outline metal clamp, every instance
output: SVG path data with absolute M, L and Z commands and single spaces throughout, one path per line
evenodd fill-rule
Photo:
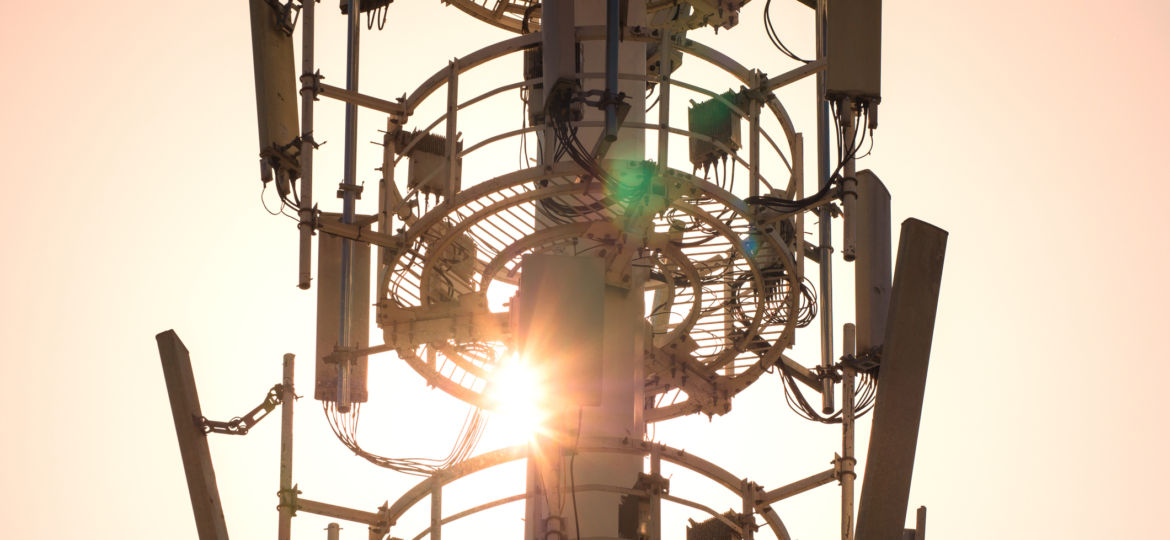
M 370 538 L 382 538 L 389 535 L 390 529 L 393 524 L 389 517 L 389 506 L 388 501 L 378 508 L 377 514 L 380 518 L 378 523 L 369 525 Z
M 866 373 L 875 372 L 880 365 L 882 346 L 876 346 L 857 355 L 846 355 L 841 358 L 840 366 L 846 366 L 855 370 L 859 373 Z
M 820 365 L 810 368 L 817 380 L 831 380 L 834 382 L 840 382 L 842 377 L 839 365 L 827 366 L 818 366 Z
M 357 347 L 349 347 L 335 346 L 333 352 L 323 357 L 324 364 L 335 364 L 350 363 L 356 358 L 358 349 Z
M 607 90 L 590 90 L 581 94 L 580 100 L 585 104 L 600 109 L 604 109 L 610 105 L 619 107 L 626 103 L 627 95 L 623 92 L 614 93 Z M 591 97 L 597 97 L 597 101 L 591 101 L 587 99 Z
M 347 192 L 352 192 L 355 199 L 360 200 L 362 192 L 364 189 L 364 185 L 348 184 L 344 183 L 339 183 L 337 194 L 337 198 L 344 198 Z
M 294 0 L 289 0 L 286 4 L 281 4 L 276 0 L 266 0 L 266 2 L 273 11 L 276 18 L 276 26 L 287 35 L 291 37 L 297 24 L 302 6 L 300 3 L 294 4 Z
M 657 474 L 651 474 L 639 473 L 638 479 L 635 484 L 633 489 L 643 490 L 649 496 L 662 495 L 669 494 L 669 490 L 670 480 Z
M 548 540 L 552 537 L 555 536 L 562 540 L 568 540 L 568 536 L 564 530 L 565 526 L 565 520 L 564 516 L 550 515 L 545 518 L 545 530 L 544 539 Z M 556 529 L 551 528 L 550 523 L 555 522 L 559 525 Z
M 277 508 L 278 511 L 285 508 L 289 509 L 290 515 L 295 516 L 297 511 L 299 508 L 298 499 L 298 495 L 302 493 L 298 488 L 299 485 L 294 485 L 292 488 L 279 490 L 277 493 L 279 501 Z
M 302 85 L 302 90 L 310 90 L 313 101 L 319 101 L 319 96 L 323 91 L 321 82 L 324 78 L 319 69 L 314 74 L 303 74 L 299 79 Z

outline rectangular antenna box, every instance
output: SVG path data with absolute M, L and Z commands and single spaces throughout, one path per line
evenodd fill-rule
M 543 49 L 540 44 L 523 50 L 523 76 L 526 81 L 535 80 L 532 84 L 526 86 L 528 93 L 527 102 L 529 125 L 537 125 L 545 122 L 546 97 L 543 81 Z M 580 121 L 584 114 L 584 104 L 579 101 L 571 101 L 571 120 Z M 575 52 L 575 73 L 581 72 L 583 64 L 583 55 L 580 43 L 576 43 Z M 573 86 L 573 91 L 580 91 L 579 82 Z
M 828 64 L 826 82 L 826 96 L 830 99 L 850 98 L 861 101 L 880 102 L 881 40 L 881 27 L 882 5 L 881 0 L 834 0 L 828 5 L 827 26 L 827 44 Z
M 740 116 L 729 105 L 737 103 L 737 96 L 734 92 L 728 91 L 720 96 L 700 103 L 695 103 L 688 109 L 688 131 L 708 137 L 713 141 L 690 137 L 690 160 L 696 168 L 713 165 L 720 158 L 728 155 L 728 150 L 735 152 L 741 147 Z
M 339 371 L 337 363 L 325 361 L 325 357 L 331 355 L 340 340 L 341 261 L 342 238 L 321 232 L 318 236 L 317 316 L 316 335 L 316 370 L 314 398 L 323 401 L 337 401 Z M 369 347 L 369 317 L 371 309 L 370 278 L 371 244 L 353 241 L 352 246 L 353 272 L 349 306 L 351 321 L 351 343 L 359 349 Z M 367 401 L 367 356 L 358 356 L 350 369 L 349 389 L 352 402 L 360 403 Z M 340 214 L 322 213 L 321 220 L 340 221 Z M 359 217 L 357 223 L 367 230 L 370 219 Z
M 407 187 L 425 194 L 448 197 L 447 188 L 449 170 L 449 161 L 447 153 L 447 139 L 442 136 L 427 133 L 407 154 L 409 162 Z M 456 162 L 453 188 L 456 194 L 460 189 L 462 161 L 460 157 Z M 462 142 L 458 142 L 455 147 L 457 153 L 462 151 L 463 146 Z
M 300 148 L 293 144 L 299 135 L 298 104 L 298 74 L 294 61 L 293 43 L 291 31 L 286 32 L 282 15 L 263 0 L 251 0 L 249 5 L 260 152 L 265 159 L 265 169 L 274 163 L 279 163 L 278 168 L 286 169 L 292 179 L 300 176 L 298 157 Z

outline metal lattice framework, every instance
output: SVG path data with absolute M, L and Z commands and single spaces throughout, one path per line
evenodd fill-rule
M 611 268 L 610 283 L 627 286 L 639 276 L 621 275 L 628 265 L 642 270 L 646 289 L 655 293 L 647 318 L 646 393 L 654 405 L 645 412 L 649 422 L 691 413 L 722 414 L 729 409 L 729 399 L 782 359 L 800 316 L 811 307 L 802 292 L 797 216 L 761 213 L 715 182 L 650 161 L 603 160 L 603 167 L 621 180 L 609 186 L 572 161 L 525 169 L 478 181 L 417 218 L 411 216 L 379 285 L 379 322 L 388 344 L 431 384 L 469 403 L 490 408 L 486 390 L 491 374 L 511 348 L 505 319 L 487 311 L 487 292 L 500 284 L 516 285 L 521 256 L 531 253 L 583 254 L 603 257 Z M 656 124 L 629 122 L 622 129 L 657 132 L 660 158 L 671 137 L 703 139 L 727 153 L 731 166 L 746 170 L 773 194 L 800 196 L 801 174 L 786 156 L 799 141 L 782 106 L 771 92 L 761 92 L 758 99 L 784 131 L 787 153 L 759 125 L 760 108 L 746 110 L 716 92 L 663 75 L 621 75 L 621 79 L 637 79 L 723 101 L 730 111 L 753 126 L 748 148 L 737 150 L 709 137 L 671 124 L 665 117 Z M 445 85 L 448 90 L 446 112 L 412 135 L 402 132 L 400 155 L 404 155 L 443 123 L 446 133 L 456 133 L 458 116 L 495 95 L 536 83 L 530 80 L 504 85 L 459 103 L 456 91 L 461 72 L 536 45 L 539 36 L 520 36 L 476 51 L 435 74 L 403 101 L 408 115 Z M 708 62 L 751 87 L 761 83 L 761 76 L 713 50 L 688 39 L 678 50 Z M 493 144 L 529 136 L 545 128 L 540 124 L 488 136 L 449 156 L 452 165 Z M 770 150 L 789 176 L 786 186 L 774 187 L 760 172 L 760 152 Z M 627 30 L 627 38 L 652 42 L 664 41 L 656 30 Z M 579 40 L 601 39 L 600 27 L 582 27 L 577 30 Z M 407 193 L 402 207 L 419 206 L 419 192 Z M 599 122 L 575 122 L 581 128 L 598 127 Z
M 430 525 L 413 538 L 440 537 L 443 524 L 511 503 L 525 501 L 525 538 L 662 538 L 664 500 L 711 516 L 687 531 L 750 540 L 764 523 L 779 540 L 790 537 L 771 504 L 820 486 L 841 483 L 841 539 L 864 538 L 895 537 L 903 528 L 947 232 L 916 220 L 904 222 L 892 280 L 889 193 L 874 173 L 856 170 L 857 152 L 875 127 L 880 93 L 881 2 L 833 2 L 797 0 L 815 11 L 816 56 L 804 61 L 781 43 L 765 4 L 764 28 L 774 47 L 801 65 L 772 78 L 686 36 L 691 29 L 734 27 L 747 0 L 657 0 L 579 4 L 530 0 L 443 0 L 484 22 L 520 34 L 452 60 L 408 95 L 390 102 L 358 91 L 360 16 L 382 29 L 390 1 L 342 2 L 348 25 L 345 88 L 326 84 L 314 60 L 316 2 L 250 0 L 262 177 L 299 216 L 298 286 L 310 288 L 313 233 L 332 235 L 318 258 L 317 387 L 329 427 L 345 447 L 377 466 L 427 478 L 390 504 L 368 512 L 302 498 L 292 478 L 293 354 L 285 355 L 283 379 L 241 426 L 210 431 L 241 434 L 279 400 L 282 412 L 278 539 L 288 540 L 297 511 L 367 524 L 371 540 L 385 539 L 404 514 L 429 497 Z M 695 413 L 726 414 L 735 395 L 776 367 L 788 405 L 805 420 L 841 425 L 841 446 L 830 467 L 771 491 L 696 456 L 645 439 L 647 423 Z M 431 385 L 473 405 L 447 458 L 395 458 L 363 450 L 357 436 L 369 355 L 392 350 Z M 192 417 L 202 418 L 186 349 L 172 332 L 157 336 L 200 536 L 227 538 L 208 447 Z M 523 350 L 542 379 L 521 382 L 556 395 L 535 405 L 549 415 L 525 445 L 472 455 L 483 429 L 482 409 L 508 410 L 491 385 L 508 386 L 509 358 Z M 341 214 L 323 214 L 313 201 L 314 103 L 321 96 L 346 102 Z M 443 511 L 444 486 L 480 470 L 527 459 L 525 494 L 511 494 L 452 513 Z M 377 215 L 357 216 L 358 108 L 387 114 Z M 775 90 L 816 75 L 816 194 L 804 194 L 805 146 Z M 854 263 L 856 318 L 843 326 L 841 359 L 834 355 L 832 201 L 843 203 L 843 259 Z M 743 506 L 725 513 L 671 492 L 663 462 L 697 474 L 736 494 Z M 872 408 L 875 412 L 861 505 L 855 510 L 855 421 Z M 820 363 L 810 370 L 785 355 L 798 329 L 819 322 Z M 368 258 L 370 245 L 378 246 L 377 319 L 384 343 L 368 344 Z M 804 215 L 819 213 L 816 245 L 806 245 Z M 507 106 L 524 116 L 518 129 L 502 128 Z M 817 265 L 819 298 L 805 275 L 805 258 Z M 297 77 L 292 41 L 301 22 L 301 69 Z M 469 71 L 494 62 L 486 89 Z M 521 55 L 524 77 L 499 86 L 500 73 L 515 73 Z M 685 121 L 671 117 L 672 106 L 690 98 Z M 808 402 L 797 381 L 820 393 L 820 408 Z M 687 145 L 691 172 L 671 151 Z M 575 392 L 580 381 L 600 388 L 598 396 Z M 515 290 L 520 307 L 498 307 Z M 836 171 L 829 139 L 837 127 Z M 519 149 L 516 167 L 500 158 Z
M 777 360 L 791 338 L 800 298 L 794 259 L 778 228 L 756 232 L 742 202 L 710 183 L 677 171 L 656 178 L 674 199 L 667 208 L 627 231 L 599 210 L 595 218 L 558 224 L 536 231 L 532 226 L 544 204 L 608 208 L 603 197 L 578 179 L 583 172 L 574 164 L 559 164 L 550 173 L 539 167 L 496 178 L 458 194 L 449 205 L 424 215 L 405 232 L 405 248 L 396 257 L 380 288 L 385 295 L 382 323 L 387 343 L 401 342 L 394 314 L 434 306 L 468 294 L 483 295 L 496 283 L 516 284 L 521 256 L 527 253 L 595 254 L 616 267 L 622 258 L 649 271 L 648 289 L 663 291 L 646 324 L 654 333 L 647 390 L 670 401 L 647 415 L 654 420 L 716 407 L 716 396 L 741 390 Z M 503 340 L 465 341 L 449 339 L 399 351 L 399 355 L 432 384 L 476 405 L 488 406 L 482 395 L 491 371 L 509 346 Z M 617 283 L 630 276 L 610 276 Z

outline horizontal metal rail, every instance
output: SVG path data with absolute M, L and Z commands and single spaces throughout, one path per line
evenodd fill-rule
M 783 499 L 791 497 L 829 483 L 838 479 L 839 475 L 836 467 L 764 493 L 760 498 L 757 504 L 769 505 Z
M 377 98 L 356 92 L 318 82 L 317 86 L 320 91 L 320 94 L 340 101 L 382 112 L 395 116 L 406 116 L 407 112 L 405 106 L 401 104 Z
M 376 527 L 387 523 L 386 517 L 379 513 L 368 512 L 340 506 L 306 499 L 298 497 L 296 501 L 296 510 L 347 521 L 361 523 Z
M 357 511 L 341 514 L 348 509 L 323 504 L 335 513 L 325 515 L 365 523 L 376 520 L 375 524 L 394 523 L 416 504 L 442 486 L 474 473 L 509 462 L 527 458 L 528 445 L 524 444 L 498 450 L 476 456 L 420 482 L 404 494 L 391 506 L 376 514 Z M 633 441 L 626 439 L 588 439 L 580 441 L 575 451 L 579 454 L 598 453 L 616 453 L 641 455 L 673 464 L 701 475 L 721 485 L 741 498 L 747 497 L 742 487 L 745 481 L 708 461 L 675 448 L 646 441 Z M 746 511 L 760 514 L 779 539 L 790 538 L 782 522 L 769 505 L 773 502 L 800 493 L 832 481 L 836 471 L 830 470 L 766 493 L 755 489 L 756 497 L 744 505 Z M 738 534 L 743 534 L 742 524 L 735 522 L 706 505 L 662 492 L 661 499 L 705 512 L 732 528 Z M 442 525 L 502 505 L 523 500 L 527 494 L 519 494 L 493 500 L 448 516 L 438 522 Z M 588 484 L 575 487 L 577 492 L 599 491 L 649 497 L 653 495 L 645 490 L 599 484 Z M 419 540 L 430 532 L 428 528 L 412 538 Z
M 449 523 L 477 513 L 510 503 L 520 501 L 526 499 L 527 494 L 523 494 L 514 495 L 491 501 L 451 515 L 441 520 L 439 525 L 445 525 Z M 414 537 L 413 540 L 419 540 L 430 533 L 432 527 L 428 527 Z

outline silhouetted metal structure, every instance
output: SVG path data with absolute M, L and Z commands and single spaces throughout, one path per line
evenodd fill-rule
M 424 478 L 394 503 L 368 512 L 302 498 L 292 482 L 292 356 L 286 356 L 285 379 L 249 417 L 253 423 L 281 402 L 283 422 L 278 539 L 288 540 L 295 510 L 366 524 L 371 538 L 387 538 L 403 513 L 429 497 L 432 523 L 421 535 L 440 538 L 444 524 L 505 504 L 525 503 L 525 538 L 662 538 L 662 502 L 684 505 L 710 515 L 688 529 L 688 538 L 754 538 L 763 529 L 784 540 L 790 537 L 773 503 L 836 481 L 841 485 L 841 538 L 866 540 L 924 537 L 924 509 L 916 532 L 903 529 L 947 233 L 915 219 L 904 223 L 895 273 L 891 276 L 890 194 L 874 173 L 854 170 L 863 143 L 876 127 L 880 88 L 881 0 L 799 0 L 815 11 L 816 57 L 801 59 L 783 44 L 764 5 L 767 36 L 795 67 L 775 77 L 747 67 L 728 54 L 687 37 L 699 27 L 733 28 L 746 10 L 746 0 L 446 1 L 478 19 L 518 34 L 455 59 L 402 98 L 389 100 L 361 93 L 358 64 L 362 15 L 370 25 L 394 14 L 387 0 L 341 1 L 348 29 L 345 88 L 326 85 L 314 62 L 316 3 L 250 0 L 262 176 L 299 215 L 299 287 L 310 287 L 311 237 L 320 236 L 315 397 L 325 402 L 329 423 L 344 445 L 374 464 Z M 828 469 L 768 490 L 703 459 L 645 438 L 646 425 L 689 414 L 725 415 L 734 396 L 769 372 L 778 372 L 791 409 L 808 420 L 842 426 L 842 445 Z M 367 357 L 392 351 L 428 383 L 476 407 L 450 456 L 440 461 L 374 456 L 356 442 L 357 405 L 367 400 Z M 185 350 L 173 332 L 158 336 L 201 538 L 226 538 L 203 431 L 199 408 Z M 497 408 L 496 377 L 513 366 L 536 372 L 548 418 L 529 444 L 473 455 L 483 411 Z M 313 201 L 314 102 L 323 97 L 346 102 L 341 213 L 324 214 Z M 527 459 L 528 490 L 453 513 L 443 507 L 444 486 L 475 471 Z M 386 114 L 376 214 L 358 215 L 357 159 L 360 107 Z M 815 178 L 805 179 L 805 141 L 775 91 L 809 77 L 816 79 Z M 671 494 L 662 462 L 701 474 L 733 493 L 743 504 L 727 513 Z M 844 215 L 843 260 L 854 264 L 856 312 L 839 337 L 834 322 L 832 219 Z M 520 55 L 524 73 L 476 96 L 460 91 L 461 81 L 472 68 Z M 855 513 L 855 421 L 874 409 L 866 482 Z M 505 131 L 481 119 L 502 102 L 524 112 L 523 126 Z M 797 328 L 819 327 L 819 349 L 795 349 Z M 292 49 L 298 27 L 301 50 L 299 131 Z M 499 154 L 521 149 L 521 166 L 499 169 Z M 689 81 L 684 65 L 697 65 L 719 76 Z M 368 324 L 371 304 L 383 343 L 369 343 Z M 820 219 L 815 243 L 806 236 L 806 214 Z M 375 281 L 367 274 L 372 246 L 377 246 Z M 419 117 L 429 104 L 442 111 L 436 118 Z M 511 298 L 507 309 L 491 308 L 502 296 Z M 815 405 L 804 392 L 821 394 Z

